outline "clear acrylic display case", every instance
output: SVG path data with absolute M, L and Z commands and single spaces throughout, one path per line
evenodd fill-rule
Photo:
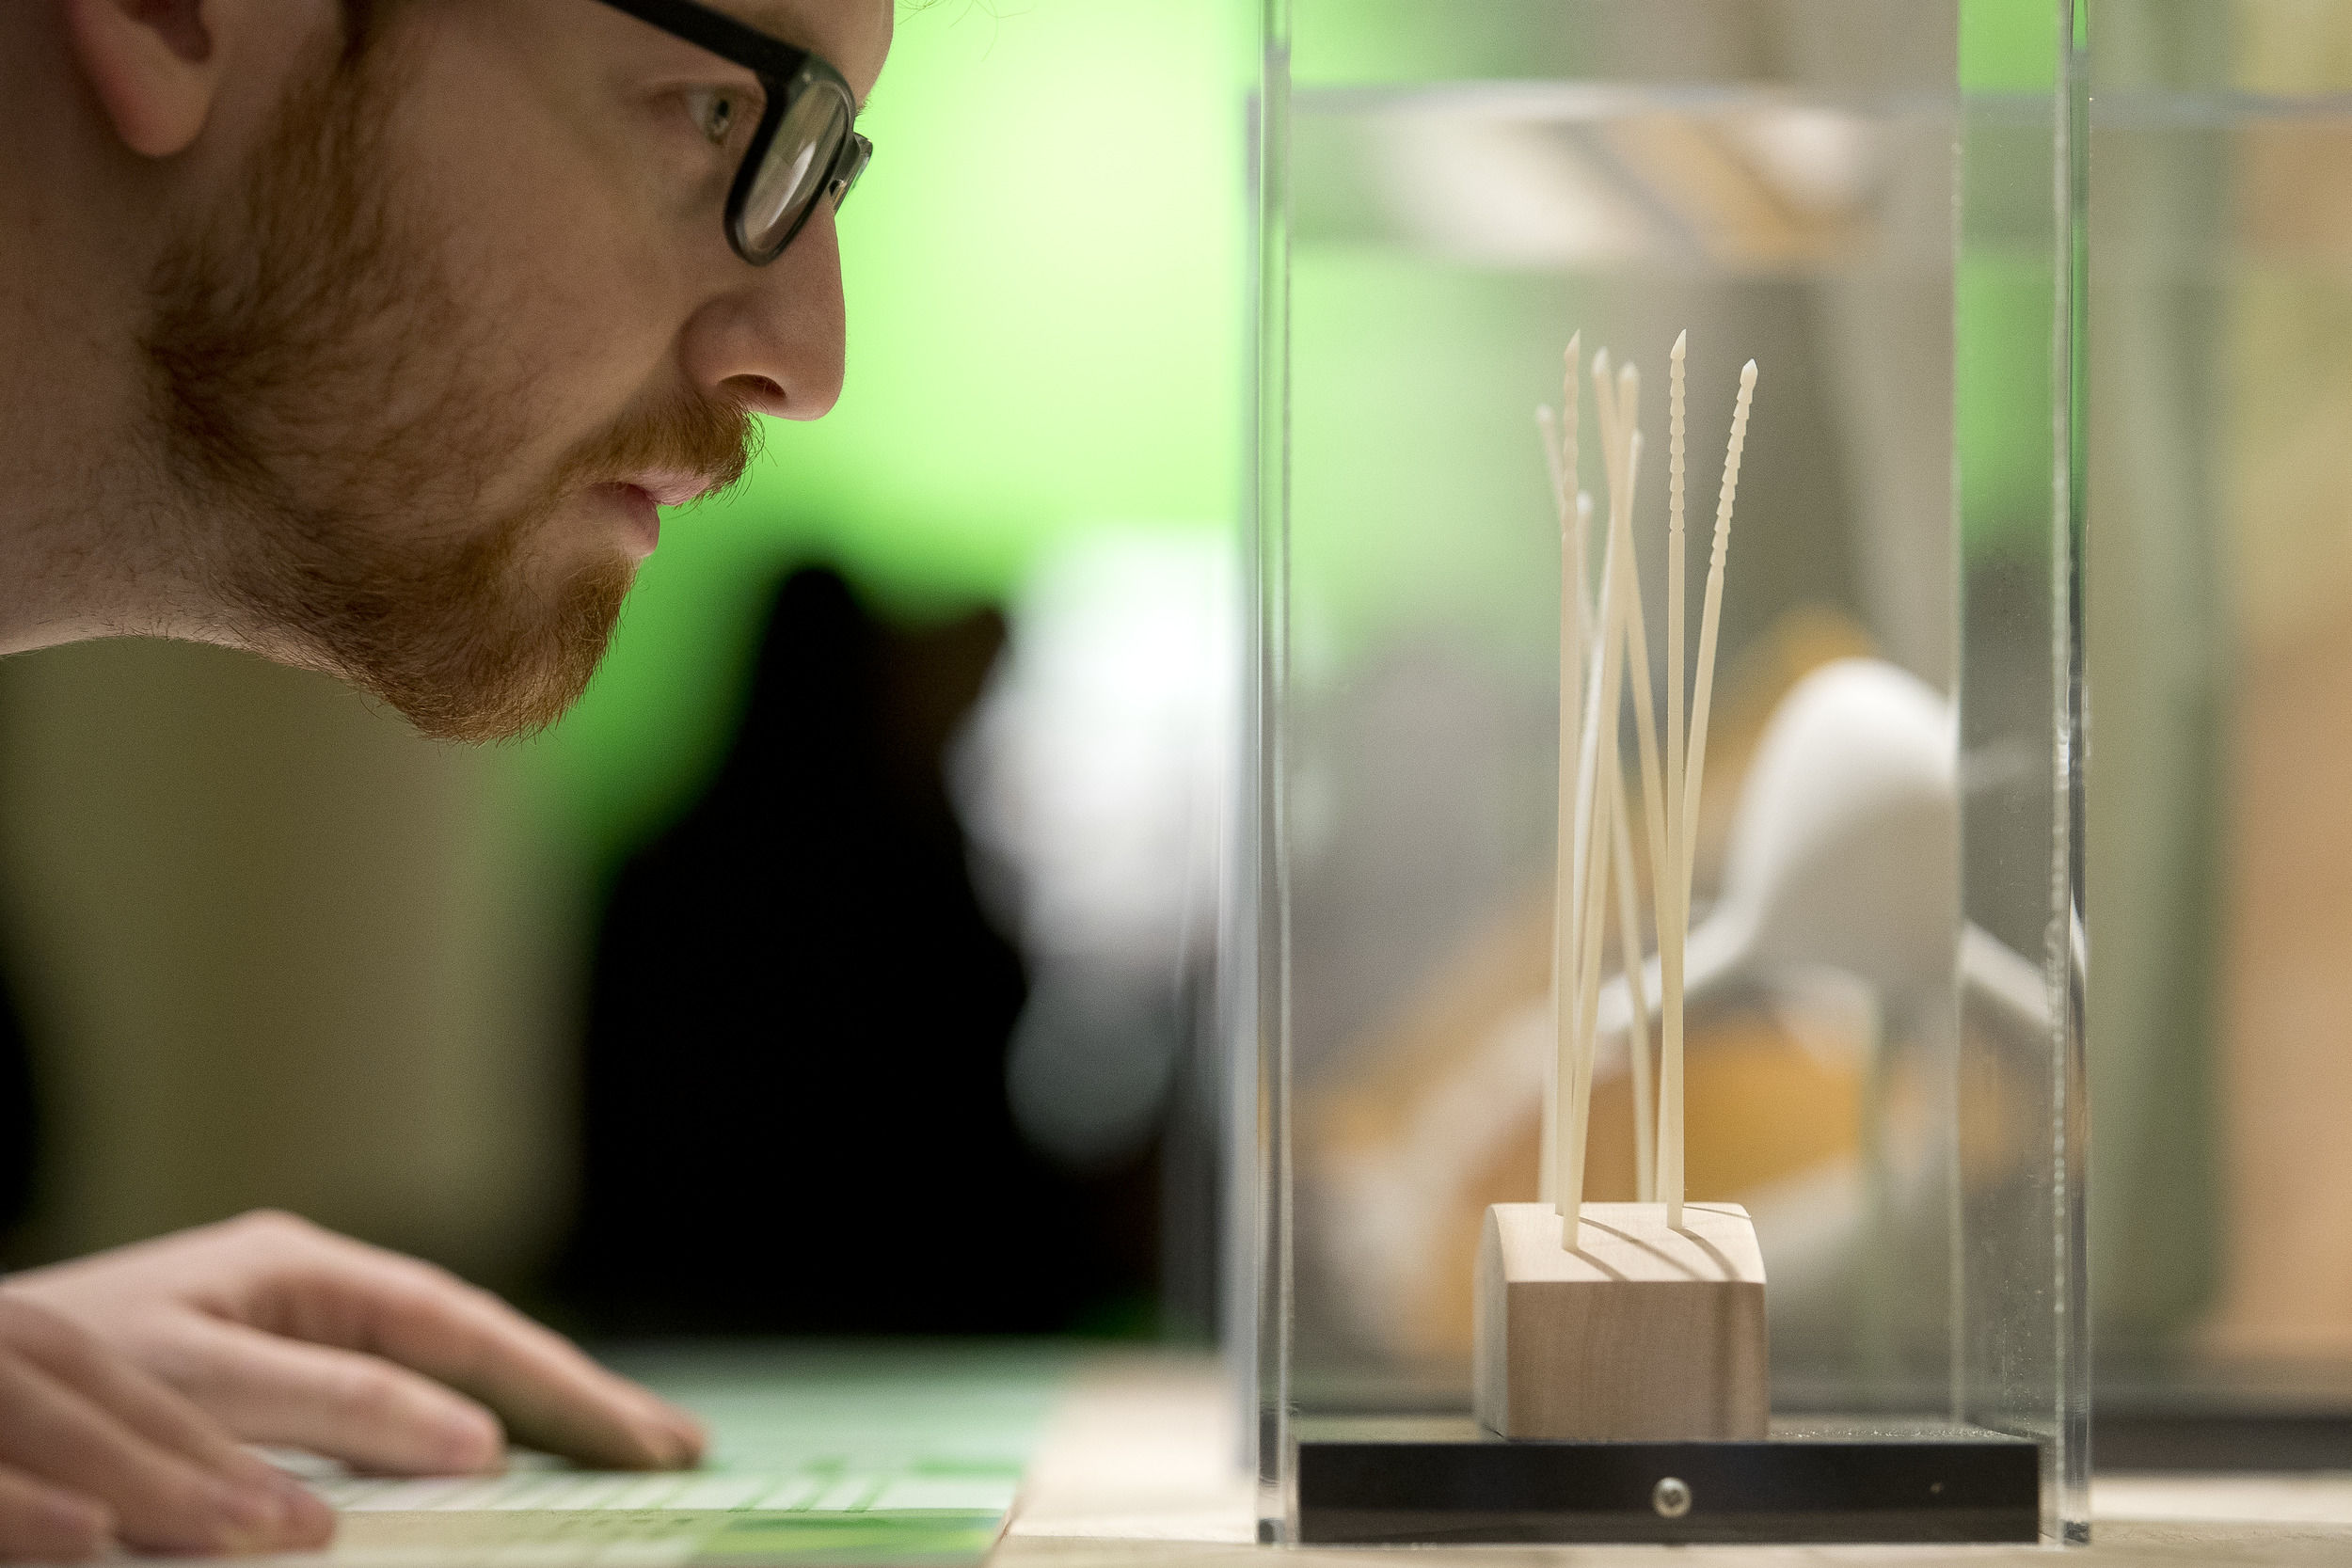
M 2038 1445 L 2040 1533 L 2087 1537 L 2081 626 L 2085 32 L 2065 0 L 1269 0 L 1254 169 L 1260 218 L 1254 793 L 1244 836 L 1255 875 L 1226 935 L 1235 978 L 1237 1216 L 1263 1539 L 1298 1540 L 1300 1433 L 1328 1417 L 1454 1415 L 1469 1409 L 1470 1262 L 1486 1204 L 1534 1198 L 1549 998 L 1557 708 L 1558 537 L 1531 412 L 1559 397 L 1560 350 L 1573 330 L 1645 372 L 1645 592 L 1661 593 L 1664 361 L 1677 331 L 1689 329 L 1693 525 L 1708 517 L 1739 365 L 1761 367 L 1725 592 L 1713 749 L 1699 816 L 1694 930 L 1745 895 L 1729 870 L 1759 830 L 1743 786 L 1791 692 L 1837 661 L 1867 660 L 1900 690 L 1931 757 L 1890 785 L 1836 796 L 1804 868 L 1812 895 L 1757 904 L 1744 958 L 1691 1011 L 1688 1098 L 1691 1193 L 1748 1204 L 1769 1269 L 1774 1418 L 1964 1424 Z M 1605 1064 L 1596 1085 L 1588 1198 L 1631 1197 L 1628 1101 Z

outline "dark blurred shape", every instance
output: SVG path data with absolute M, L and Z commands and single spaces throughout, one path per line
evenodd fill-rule
M 11 1236 L 24 1221 L 31 1207 L 40 1132 L 28 1039 L 5 972 L 0 972 L 0 1239 Z
M 588 1327 L 606 1333 L 976 1333 L 1062 1330 L 1112 1317 L 1148 1290 L 1154 1244 L 1151 1161 L 1086 1180 L 1063 1175 L 1021 1144 L 1007 1105 L 1005 1050 L 1026 990 L 1018 956 L 981 916 L 942 776 L 942 749 L 980 689 L 1006 634 L 995 610 L 913 632 L 879 624 L 832 571 L 803 570 L 786 580 L 772 608 L 742 725 L 713 785 L 684 819 L 625 866 L 599 930 L 585 1049 L 582 1206 L 560 1283 Z

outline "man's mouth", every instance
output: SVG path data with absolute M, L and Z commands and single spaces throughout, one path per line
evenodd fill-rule
M 597 487 L 595 493 L 609 498 L 615 503 L 628 524 L 627 545 L 631 556 L 641 562 L 651 555 L 659 544 L 660 531 L 659 505 L 652 493 L 636 483 L 613 482 Z
M 644 494 L 658 506 L 672 507 L 685 505 L 701 498 L 716 488 L 716 483 L 708 475 L 676 470 L 657 470 L 633 475 L 621 483 Z

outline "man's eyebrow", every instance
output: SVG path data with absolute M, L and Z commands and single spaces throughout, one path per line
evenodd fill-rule
M 797 49 L 812 49 L 800 35 L 798 20 L 789 7 L 771 0 L 749 0 L 737 14 L 739 20 L 778 41 Z M 874 91 L 870 89 L 854 103 L 853 109 L 856 114 L 863 115 L 871 101 Z M 811 50 L 821 57 L 823 52 Z

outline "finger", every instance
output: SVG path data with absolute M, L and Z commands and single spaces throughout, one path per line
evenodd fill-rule
M 504 1439 L 497 1418 L 469 1399 L 378 1356 L 280 1337 L 234 1323 L 214 1322 L 198 1326 L 176 1347 L 167 1375 L 193 1398 L 249 1441 L 304 1448 L 369 1470 L 422 1474 L 494 1472 L 504 1463 Z
M 691 1416 L 598 1366 L 569 1341 L 523 1317 L 496 1298 L 434 1268 L 332 1237 L 338 1244 L 321 1252 L 313 1266 L 277 1275 L 293 1313 L 289 1332 L 387 1357 L 472 1396 L 501 1414 L 515 1439 L 597 1465 L 617 1468 L 671 1468 L 698 1461 L 706 1442 L 702 1427 Z
M 234 1482 L 212 1474 L 132 1430 L 44 1370 L 17 1356 L 0 1363 L 0 1458 L 38 1479 L 87 1493 L 111 1509 L 121 1539 L 134 1545 L 181 1551 L 247 1552 L 292 1544 L 286 1502 L 276 1489 Z
M 266 1483 L 278 1475 L 276 1469 L 245 1449 L 224 1427 L 167 1384 L 83 1334 L 26 1332 L 24 1324 L 11 1336 L 10 1344 L 29 1361 L 149 1439 L 207 1469 L 237 1481 Z
M 114 1514 L 98 1501 L 12 1470 L 0 1467 L 0 1558 L 10 1560 L 79 1561 L 98 1556 L 110 1545 L 114 1530 Z
M 170 1386 L 82 1335 L 19 1333 L 11 1342 L 29 1361 L 149 1441 L 246 1490 L 275 1494 L 287 1521 L 286 1545 L 322 1545 L 332 1537 L 334 1512 L 308 1489 L 245 1448 L 215 1419 Z

